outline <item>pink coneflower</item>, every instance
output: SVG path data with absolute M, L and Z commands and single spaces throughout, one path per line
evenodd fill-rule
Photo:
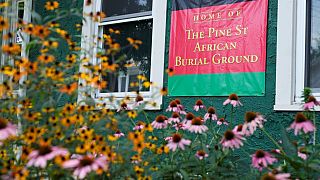
M 27 166 L 31 166 L 45 168 L 47 165 L 47 161 L 54 159 L 57 156 L 65 156 L 69 153 L 66 149 L 58 147 L 46 145 L 41 145 L 38 150 L 35 150 L 31 152 L 28 156 L 29 162 L 28 160 Z
M 185 149 L 185 145 L 190 145 L 191 143 L 191 141 L 189 140 L 183 139 L 181 135 L 179 134 L 175 134 L 172 136 L 172 140 L 169 140 L 168 144 L 167 145 L 167 146 L 170 150 L 175 151 L 178 147 L 182 149 L 183 150 Z
M 243 145 L 242 139 L 243 140 L 245 140 L 245 138 L 243 138 L 241 134 L 236 131 L 227 130 L 224 134 L 224 136 L 220 142 L 222 144 L 223 148 L 223 149 L 227 149 L 229 148 L 233 149 L 236 148 L 241 148 L 239 147 Z
M 209 119 L 213 120 L 217 120 L 218 118 L 217 117 L 215 108 L 211 107 L 209 107 L 206 114 L 205 113 L 204 119 L 205 121 Z
M 252 135 L 257 128 L 257 127 L 262 128 L 263 126 L 263 122 L 266 121 L 260 114 L 253 112 L 247 112 L 245 115 L 245 120 L 244 124 L 242 128 L 243 132 L 244 135 L 248 136 Z
M 308 159 L 307 158 L 306 149 L 303 147 L 298 149 L 298 154 L 297 152 L 298 157 L 302 158 L 304 160 Z
M 140 122 L 137 122 L 133 129 L 133 130 L 138 131 L 143 129 L 145 125 L 143 122 L 139 121 Z
M 193 113 L 189 112 L 190 113 L 187 113 L 184 120 L 183 119 L 183 123 L 187 125 L 188 127 L 191 123 L 191 122 L 194 118 L 195 117 Z
M 242 131 L 243 127 L 243 126 L 244 125 L 240 124 L 234 127 L 233 131 L 238 133 L 239 134 L 243 135 Z
M 179 113 L 175 112 L 173 112 L 172 116 L 168 119 L 168 123 L 172 124 L 173 123 L 179 123 L 180 121 L 180 117 Z
M 181 129 L 184 130 L 188 129 L 188 126 L 184 123 L 177 123 L 173 125 L 173 126 L 177 131 Z
M 81 156 L 75 159 L 71 159 L 63 163 L 63 168 L 73 169 L 74 170 L 73 175 L 80 179 L 81 179 L 85 178 L 87 174 L 93 171 L 100 169 L 106 170 L 107 168 L 107 158 L 104 156 L 102 156 L 96 159 L 92 156 L 88 155 L 89 156 Z
M 205 152 L 206 151 L 200 150 L 196 152 L 195 156 L 199 159 L 201 160 L 208 157 L 209 155 Z
M 208 129 L 208 127 L 204 125 L 203 124 L 204 121 L 203 121 L 201 117 L 196 117 L 190 122 L 192 123 L 188 126 L 188 130 L 191 132 L 198 133 L 200 133 L 200 134 L 207 131 Z
M 280 173 L 276 172 L 278 173 L 268 172 L 270 173 L 264 174 L 261 178 L 261 180 L 290 180 L 290 175 L 291 177 L 290 173 Z
M 242 106 L 242 104 L 239 100 L 239 97 L 235 94 L 230 94 L 232 95 L 229 95 L 228 99 L 224 101 L 223 105 L 231 104 L 233 107 L 240 106 Z
M 16 125 L 11 124 L 7 119 L 1 118 L 0 119 L 0 141 L 4 141 L 5 140 L 11 136 L 16 136 L 17 132 L 17 128 Z
M 163 139 L 166 141 L 168 141 L 172 140 L 172 136 L 167 137 Z
M 309 96 L 307 102 L 303 105 L 305 110 L 313 109 L 314 107 L 315 106 L 319 106 L 320 104 L 318 100 L 317 102 L 317 99 L 313 96 Z
M 123 136 L 124 136 L 124 132 L 123 134 L 120 130 L 117 130 L 114 134 L 115 137 L 119 138 Z
M 131 109 L 128 105 L 127 103 L 123 102 L 120 104 L 120 106 L 117 111 L 118 112 L 125 110 L 131 110 Z
M 199 109 L 204 109 L 205 107 L 202 100 L 197 100 L 193 108 L 195 111 L 199 111 Z
M 219 120 L 217 122 L 218 125 L 223 125 L 221 124 L 228 125 L 228 122 L 224 119 L 226 118 L 219 118 Z
M 133 105 L 137 107 L 138 106 L 139 106 L 144 103 L 144 100 L 142 96 L 138 95 L 137 96 L 135 99 L 135 104 Z
M 153 127 L 153 128 L 158 129 L 162 129 L 167 128 L 168 122 L 168 118 L 166 116 L 162 115 L 158 115 L 156 118 L 151 124 Z
M 295 121 L 290 125 L 289 129 L 294 129 L 294 134 L 296 135 L 302 130 L 305 132 L 303 133 L 313 132 L 315 129 L 315 127 L 311 121 L 307 119 L 307 117 L 302 113 L 297 113 L 296 118 L 295 116 Z
M 180 115 L 181 114 L 184 114 L 185 116 L 186 113 L 184 109 L 184 107 L 181 103 L 180 99 L 175 99 L 176 104 L 177 102 L 177 106 L 179 110 Z
M 261 170 L 269 165 L 274 164 L 272 163 L 277 162 L 277 159 L 275 158 L 270 154 L 269 153 L 262 150 L 257 150 L 255 154 L 252 155 L 252 166 L 260 170 L 261 171 L 263 171 Z
M 168 111 L 179 112 L 180 110 L 178 107 L 178 105 L 176 101 L 177 100 L 172 100 L 169 105 L 167 109 L 165 110 Z

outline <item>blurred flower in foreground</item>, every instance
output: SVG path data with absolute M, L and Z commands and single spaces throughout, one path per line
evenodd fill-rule
M 269 153 L 262 150 L 257 150 L 255 154 L 252 155 L 252 166 L 260 170 L 261 172 L 263 168 L 267 167 L 267 166 L 272 164 L 278 160 L 275 158 L 270 154 Z
M 16 125 L 11 124 L 7 119 L 1 118 L 0 119 L 0 142 L 5 140 L 11 136 L 16 136 L 17 132 L 17 129 Z

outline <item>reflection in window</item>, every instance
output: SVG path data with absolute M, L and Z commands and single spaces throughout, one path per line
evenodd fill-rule
M 123 15 L 127 15 L 130 14 L 144 12 L 153 10 L 152 9 L 152 0 L 104 0 L 102 6 L 103 11 L 107 16 L 107 17 Z
M 103 92 L 121 92 L 144 91 L 148 91 L 149 89 L 143 87 L 142 82 L 137 79 L 137 75 L 142 75 L 149 79 L 150 79 L 151 52 L 152 30 L 152 19 L 144 20 L 124 23 L 104 26 L 104 33 L 108 33 L 109 29 L 111 28 L 116 30 L 120 30 L 121 34 L 113 37 L 122 47 L 121 51 L 118 56 L 113 57 L 109 57 L 110 61 L 116 62 L 120 59 L 125 59 L 120 62 L 120 66 L 118 74 L 110 73 L 104 78 L 107 80 L 108 84 L 107 88 Z M 128 44 L 127 37 L 130 37 L 134 39 L 141 40 L 143 43 L 139 47 L 139 49 L 136 49 L 129 45 Z M 125 64 L 130 64 L 130 66 L 125 66 Z M 106 50 L 109 47 L 105 47 Z M 122 56 L 125 55 L 125 58 Z
M 309 76 L 310 80 L 309 80 L 311 89 L 312 88 L 316 88 L 318 93 L 319 92 L 320 92 L 320 81 L 320 0 L 311 0 L 311 14 L 310 23 L 311 21 L 310 28 L 310 72 Z

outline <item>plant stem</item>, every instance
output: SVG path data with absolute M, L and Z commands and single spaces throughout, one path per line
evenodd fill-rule
M 275 140 L 264 128 L 261 128 L 261 129 L 273 143 L 276 147 L 277 145 L 277 149 L 278 147 L 280 151 L 286 155 L 286 154 L 283 149 Z
M 313 137 L 313 145 L 316 145 L 316 132 L 317 128 L 316 123 L 315 111 L 313 111 L 313 123 L 315 127 Z

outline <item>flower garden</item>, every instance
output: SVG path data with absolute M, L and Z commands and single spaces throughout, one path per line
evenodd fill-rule
M 0 179 L 174 179 L 239 179 L 239 164 L 234 158 L 234 154 L 241 152 L 251 159 L 243 168 L 247 171 L 243 177 L 249 179 L 274 179 L 278 180 L 295 179 L 316 179 L 320 177 L 320 148 L 317 133 L 315 107 L 320 104 L 308 88 L 303 93 L 304 100 L 303 111 L 296 113 L 289 127 L 285 127 L 281 133 L 282 139 L 278 140 L 263 127 L 269 120 L 263 114 L 247 109 L 236 94 L 232 94 L 218 107 L 207 106 L 200 98 L 195 102 L 192 109 L 186 109 L 183 100 L 176 98 L 166 105 L 165 111 L 154 118 L 150 118 L 149 111 L 144 110 L 145 106 L 155 105 L 152 100 L 146 100 L 138 91 L 135 98 L 126 97 L 119 101 L 111 99 L 118 108 L 108 110 L 105 103 L 94 100 L 91 95 L 92 90 L 105 88 L 109 83 L 101 78 L 109 73 L 117 74 L 117 70 L 131 64 L 124 64 L 121 60 L 111 61 L 117 54 L 121 53 L 121 48 L 131 48 L 138 51 L 142 41 L 129 37 L 126 44 L 117 44 L 116 37 L 123 36 L 119 30 L 112 29 L 101 37 L 91 37 L 105 44 L 106 49 L 101 49 L 94 55 L 100 62 L 93 65 L 85 50 L 81 48 L 74 37 L 60 26 L 58 22 L 73 16 L 79 19 L 80 24 L 74 24 L 74 28 L 81 29 L 83 16 L 98 21 L 105 16 L 102 12 L 83 14 L 81 10 L 73 9 L 67 10 L 59 9 L 58 1 L 49 1 L 43 8 L 52 14 L 46 18 L 34 13 L 32 23 L 19 20 L 17 24 L 10 24 L 11 3 L 1 2 L 0 31 L 5 33 L 1 53 L 7 62 L 1 66 L 3 81 L 0 85 L 1 108 L 0 113 Z M 258 133 L 265 137 L 273 145 L 273 149 L 257 149 L 247 141 Z M 31 40 L 24 49 L 12 39 L 15 35 L 17 29 L 21 29 L 24 34 L 30 36 Z M 164 96 L 168 93 L 166 87 L 158 87 L 141 74 L 138 78 L 145 88 L 156 87 L 159 94 Z M 69 55 L 60 58 L 56 51 L 62 46 L 68 46 Z M 21 51 L 28 51 L 31 57 L 21 56 Z M 172 69 L 167 69 L 167 76 L 174 76 Z M 68 102 L 62 102 L 62 98 L 67 98 Z M 79 94 L 86 98 L 78 99 Z M 243 109 L 246 113 L 238 113 Z M 88 5 L 92 2 L 87 0 Z

